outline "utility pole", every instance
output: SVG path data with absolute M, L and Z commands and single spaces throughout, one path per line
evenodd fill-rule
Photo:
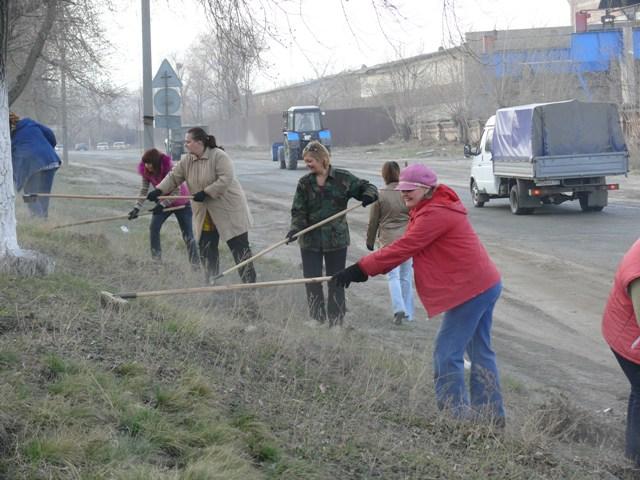
M 61 50 L 61 105 L 62 129 L 63 157 L 62 161 L 65 166 L 69 164 L 68 152 L 69 148 L 68 139 L 68 119 L 67 102 L 66 71 L 67 66 L 66 61 L 66 47 L 63 42 Z
M 143 74 L 143 123 L 144 127 L 143 138 L 144 136 L 143 147 L 146 150 L 154 147 L 153 108 L 152 85 L 152 75 L 151 68 L 152 64 L 151 57 L 150 11 L 150 0 L 141 0 L 142 24 Z
M 627 21 L 622 28 L 623 38 L 623 49 L 621 69 L 622 102 L 625 107 L 637 108 L 637 91 L 635 65 L 633 34 L 633 26 L 631 21 Z

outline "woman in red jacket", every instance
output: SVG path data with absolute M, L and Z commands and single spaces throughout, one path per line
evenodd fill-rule
M 638 322 L 640 317 L 640 241 L 638 239 L 622 259 L 615 276 L 614 283 L 603 316 L 602 330 L 604 338 L 612 350 L 615 357 L 631 385 L 631 390 L 628 402 L 625 456 L 635 462 L 636 466 L 640 468 L 640 327 Z
M 424 165 L 415 164 L 401 171 L 399 184 L 396 188 L 402 192 L 403 199 L 410 212 L 410 220 L 404 235 L 389 245 L 361 259 L 355 264 L 333 276 L 332 281 L 347 288 L 351 282 L 364 282 L 371 276 L 386 273 L 413 257 L 416 290 L 430 318 L 444 312 L 444 318 L 436 339 L 434 353 L 434 377 L 437 403 L 440 409 L 448 408 L 458 418 L 468 419 L 485 414 L 498 425 L 504 425 L 505 414 L 501 393 L 495 354 L 491 347 L 492 312 L 502 289 L 500 275 L 467 218 L 466 210 L 455 192 L 446 185 L 438 184 L 435 172 Z M 471 360 L 470 393 L 465 386 L 463 357 L 466 350 Z

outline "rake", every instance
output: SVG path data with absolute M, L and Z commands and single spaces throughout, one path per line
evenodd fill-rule
M 36 199 L 41 197 L 56 198 L 94 200 L 129 200 L 133 201 L 142 200 L 146 200 L 146 197 L 140 196 L 122 196 L 100 195 L 69 194 L 38 193 L 29 193 L 22 196 L 25 203 L 31 203 L 36 201 Z M 193 196 L 171 196 L 166 195 L 158 197 L 158 200 L 175 199 L 173 200 L 182 199 L 193 199 Z
M 236 270 L 280 246 L 285 244 L 302 235 L 336 219 L 361 206 L 361 204 L 356 204 L 345 209 L 302 230 L 294 235 L 291 240 L 288 238 L 283 239 L 259 252 L 253 256 L 237 264 L 214 277 L 213 280 L 215 281 Z
M 116 220 L 128 219 L 128 215 L 118 215 L 116 216 L 102 217 L 93 219 L 70 223 L 51 226 L 50 229 L 51 230 L 66 228 L 75 226 L 82 225 L 105 222 Z M 178 207 L 174 207 L 168 208 L 163 209 L 163 212 L 170 212 L 186 208 L 183 206 Z M 138 216 L 147 216 L 153 213 L 149 211 L 138 214 Z
M 112 293 L 105 291 L 100 292 L 101 306 L 126 304 L 128 299 L 157 296 L 205 293 L 217 293 L 248 289 L 254 289 L 279 286 L 328 282 L 333 277 L 329 276 L 283 280 L 270 281 L 254 283 L 246 283 L 226 285 L 172 289 L 149 291 L 132 292 Z

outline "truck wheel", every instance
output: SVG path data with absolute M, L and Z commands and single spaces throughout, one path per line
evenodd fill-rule
M 283 148 L 282 146 L 278 148 L 277 153 L 280 169 L 286 169 L 286 165 L 284 151 L 284 146 Z
M 483 207 L 486 201 L 484 196 L 479 192 L 479 188 L 473 179 L 471 183 L 470 190 L 471 196 L 474 207 L 480 208 Z
M 297 169 L 298 157 L 298 149 L 296 149 L 290 148 L 289 150 L 288 148 L 287 168 L 290 170 L 295 170 Z
M 515 184 L 511 187 L 509 199 L 510 207 L 512 214 L 517 215 L 525 215 L 533 213 L 534 209 L 532 208 L 524 208 L 520 206 L 520 197 L 519 190 L 517 184 Z
M 584 212 L 599 212 L 603 210 L 605 206 L 589 206 L 589 194 L 587 193 L 588 194 L 583 194 L 578 197 L 581 209 Z

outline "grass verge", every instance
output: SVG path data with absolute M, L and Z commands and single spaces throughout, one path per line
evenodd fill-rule
M 185 268 L 177 229 L 166 228 L 166 261 L 161 266 L 146 260 L 146 231 L 133 227 L 123 243 L 120 231 L 50 231 L 26 221 L 20 222 L 20 244 L 56 257 L 56 273 L 46 278 L 0 277 L 0 478 L 23 479 L 365 479 L 486 479 L 541 478 L 552 479 L 636 478 L 620 458 L 620 429 L 578 408 L 568 399 L 550 396 L 545 404 L 529 405 L 526 387 L 513 378 L 505 392 L 510 414 L 507 431 L 497 431 L 488 426 L 451 421 L 436 410 L 431 383 L 430 348 L 406 350 L 380 338 L 372 338 L 357 326 L 385 313 L 355 298 L 348 321 L 357 328 L 338 331 L 309 327 L 302 289 L 280 289 L 237 295 L 164 297 L 132 302 L 124 311 L 99 307 L 98 291 L 149 289 L 198 284 L 201 278 Z M 262 277 L 284 278 L 291 267 L 272 261 L 262 263 Z M 258 303 L 258 317 L 245 307 L 249 299 Z

